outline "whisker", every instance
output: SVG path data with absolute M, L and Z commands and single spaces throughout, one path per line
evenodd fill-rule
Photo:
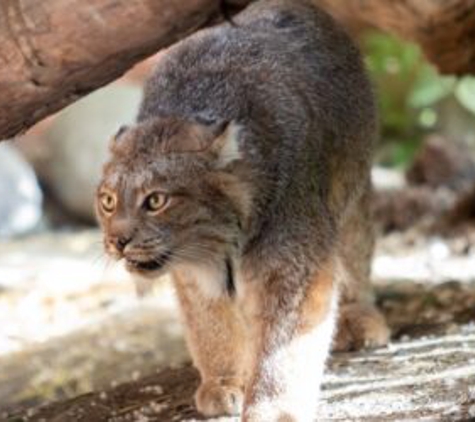
M 98 251 L 92 259 L 91 262 L 92 266 L 93 264 L 94 266 L 102 263 L 108 258 L 106 254 L 102 251 Z

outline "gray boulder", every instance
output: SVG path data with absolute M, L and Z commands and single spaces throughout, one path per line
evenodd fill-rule
M 0 145 L 0 238 L 4 239 L 27 233 L 37 227 L 41 219 L 42 213 L 42 194 L 37 181 L 36 175 L 31 167 L 14 147 L 3 141 Z
M 102 166 L 107 157 L 108 144 L 111 137 L 121 125 L 129 123 L 134 120 L 141 97 L 141 89 L 137 86 L 132 86 L 120 84 L 114 84 L 95 92 L 67 108 L 57 116 L 45 134 L 48 152 L 46 157 L 37 170 L 58 201 L 72 214 L 88 222 L 95 222 L 93 203 L 95 189 L 100 176 Z

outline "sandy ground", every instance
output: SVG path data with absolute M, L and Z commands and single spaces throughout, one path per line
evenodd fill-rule
M 173 290 L 165 277 L 145 299 L 137 297 L 133 283 L 121 267 L 107 261 L 102 252 L 99 233 L 95 230 L 77 233 L 47 234 L 6 243 L 0 245 L 0 380 L 0 413 L 22 406 L 70 396 L 140 377 L 171 365 L 180 365 L 188 359 Z M 435 237 L 421 237 L 415 232 L 403 234 L 393 234 L 379 241 L 373 271 L 380 305 L 390 320 L 395 338 L 458 332 L 460 326 L 475 322 L 475 243 L 471 237 L 462 235 L 448 241 Z

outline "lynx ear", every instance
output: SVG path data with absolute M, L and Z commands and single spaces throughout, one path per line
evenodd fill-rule
M 241 126 L 234 122 L 230 122 L 222 127 L 219 136 L 218 134 L 210 147 L 210 151 L 216 155 L 216 163 L 219 168 L 223 168 L 233 162 L 242 158 L 242 156 L 239 150 L 239 141 L 241 130 Z
M 159 134 L 157 138 L 160 151 L 165 154 L 174 153 L 196 153 L 208 151 L 216 138 L 221 135 L 225 127 L 223 124 L 204 120 L 186 121 L 170 117 L 172 118 L 161 119 L 151 122 L 150 125 L 155 125 L 154 132 Z
M 109 144 L 109 149 L 112 153 L 118 149 L 120 149 L 120 145 L 121 141 L 125 134 L 129 131 L 129 127 L 125 125 L 122 125 L 118 130 L 112 137 L 112 138 Z
M 233 121 L 229 122 L 217 121 L 209 121 L 201 119 L 189 126 L 188 132 L 167 146 L 167 149 L 177 152 L 201 152 L 211 155 L 217 168 L 223 168 L 232 162 L 241 158 L 239 150 L 239 137 L 241 127 Z
M 117 142 L 121 140 L 120 139 L 129 129 L 130 128 L 126 125 L 122 125 L 113 137 L 113 142 Z

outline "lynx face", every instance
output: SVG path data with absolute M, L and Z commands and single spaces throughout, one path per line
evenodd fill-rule
M 104 166 L 103 177 L 96 194 L 96 211 L 103 230 L 106 251 L 116 259 L 125 259 L 127 270 L 146 276 L 156 276 L 173 265 L 181 263 L 207 263 L 221 261 L 237 241 L 249 208 L 250 198 L 246 183 L 235 173 L 240 165 L 240 157 L 237 146 L 239 132 L 236 124 L 220 125 L 205 125 L 186 122 L 171 118 L 161 119 L 157 118 L 119 131 L 111 145 L 111 160 Z

